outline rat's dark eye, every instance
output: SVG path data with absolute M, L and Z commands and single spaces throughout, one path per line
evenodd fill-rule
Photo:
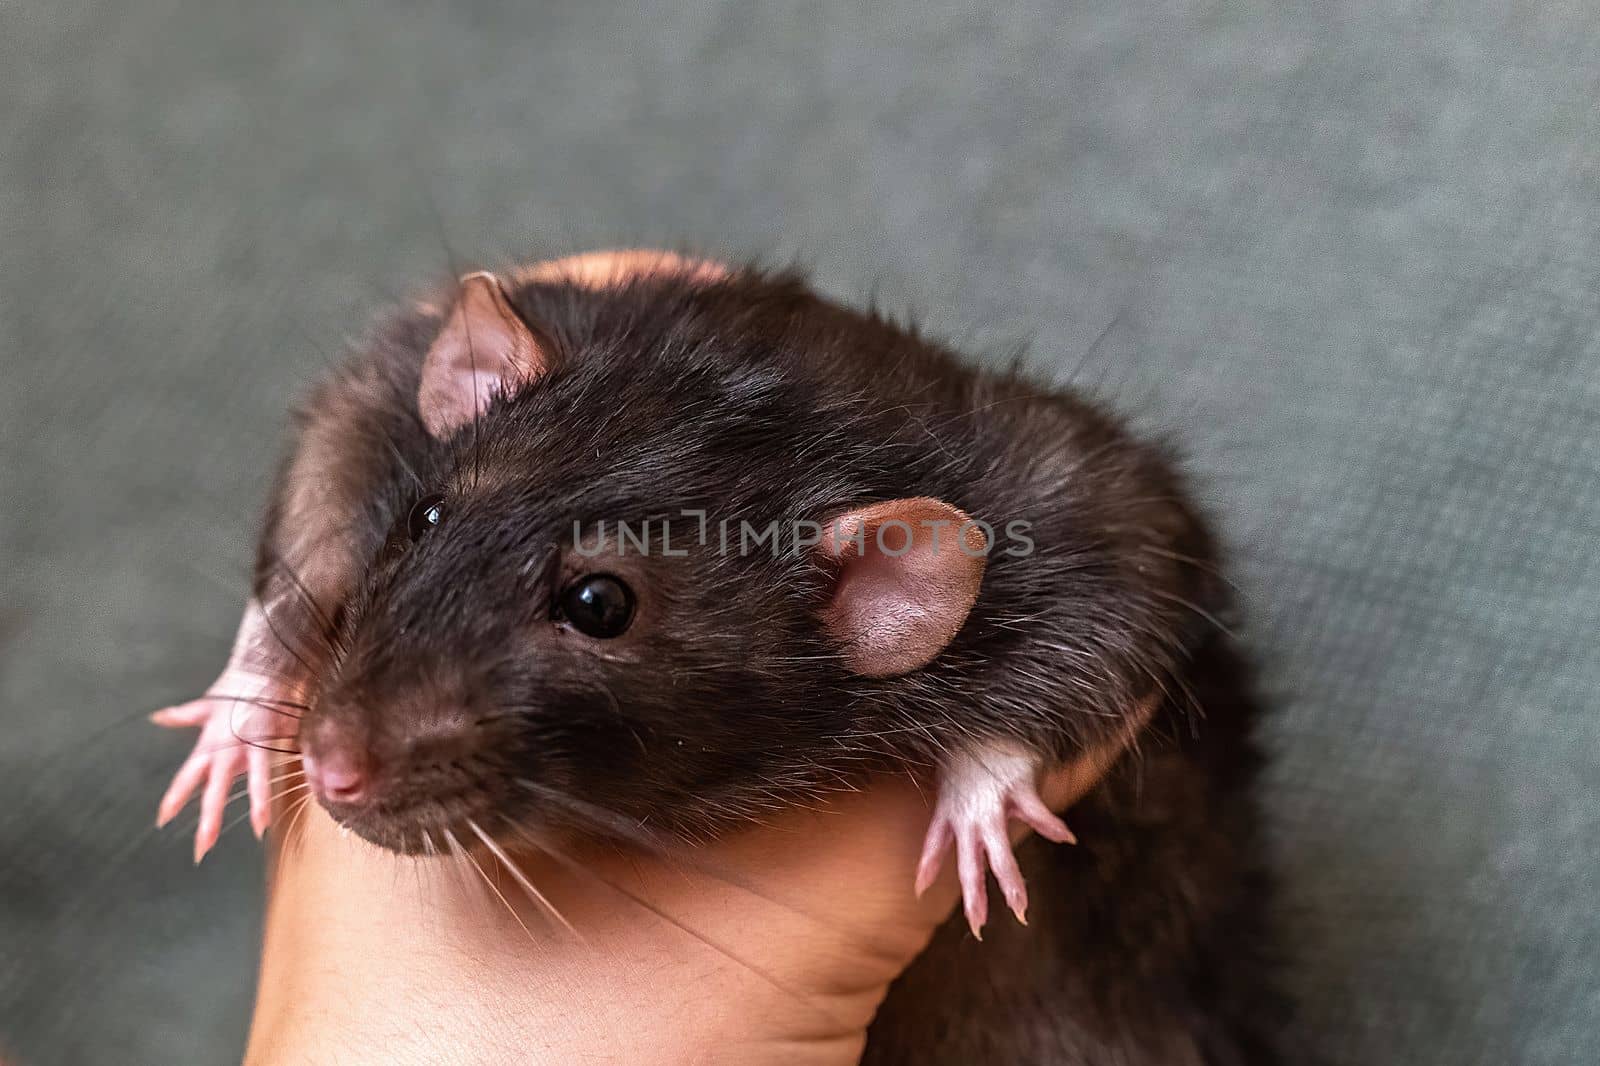
M 411 541 L 417 541 L 441 522 L 444 515 L 444 495 L 434 494 L 423 498 L 416 503 L 411 510 L 407 520 L 407 531 Z
M 618 578 L 608 574 L 590 574 L 579 578 L 565 589 L 559 601 L 559 612 L 574 628 L 588 636 L 600 639 L 619 637 L 628 627 L 635 611 L 635 598 L 630 588 Z

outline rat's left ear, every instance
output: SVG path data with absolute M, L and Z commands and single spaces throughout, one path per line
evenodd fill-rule
M 835 572 L 835 585 L 821 619 L 842 649 L 847 664 L 854 672 L 871 677 L 897 676 L 924 666 L 949 644 L 964 623 L 979 593 L 989 546 L 985 531 L 962 511 L 941 500 L 923 497 L 887 501 L 837 516 L 826 526 L 818 551 Z
M 485 271 L 461 277 L 457 299 L 447 320 L 424 359 L 418 396 L 418 410 L 430 435 L 441 439 L 475 418 L 488 404 L 493 395 L 539 377 L 549 366 L 550 353 L 512 307 L 497 276 Z

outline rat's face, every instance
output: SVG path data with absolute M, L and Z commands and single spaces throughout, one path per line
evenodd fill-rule
M 322 802 L 340 821 L 375 842 L 405 852 L 445 846 L 449 837 L 569 828 L 610 831 L 622 823 L 693 835 L 769 808 L 787 792 L 819 786 L 814 767 L 797 757 L 849 732 L 845 701 L 798 696 L 823 693 L 845 672 L 833 662 L 815 613 L 825 594 L 823 573 L 803 559 L 721 555 L 715 544 L 701 545 L 693 522 L 645 523 L 640 515 L 666 512 L 670 499 L 658 488 L 655 507 L 627 487 L 628 472 L 613 470 L 606 490 L 558 502 L 560 493 L 546 475 L 477 490 L 469 483 L 419 496 L 402 517 L 349 612 L 347 650 L 302 737 L 309 773 Z
M 474 295 L 469 287 L 460 301 L 478 317 L 447 322 L 425 365 L 420 409 L 436 440 L 431 460 L 388 487 L 391 532 L 345 607 L 339 663 L 302 729 L 307 775 L 319 800 L 342 823 L 383 846 L 414 853 L 476 836 L 572 829 L 606 834 L 637 826 L 691 838 L 771 811 L 835 784 L 866 756 L 856 732 L 855 681 L 909 671 L 932 658 L 959 628 L 977 593 L 983 558 L 957 550 L 962 514 L 937 500 L 887 501 L 853 511 L 839 504 L 867 494 L 831 469 L 830 452 L 798 445 L 814 429 L 793 383 L 718 351 L 680 355 L 668 344 L 644 355 L 602 349 L 528 370 L 547 342 L 521 331 L 497 288 Z M 941 553 L 856 551 L 848 536 L 902 516 L 913 524 L 930 515 L 945 526 Z M 847 536 L 823 541 L 816 530 L 794 537 L 794 519 L 841 523 Z M 778 541 L 745 538 L 745 520 L 758 538 L 779 522 Z M 460 373 L 459 356 L 469 333 L 472 370 Z M 481 382 L 489 375 L 500 385 L 486 404 Z

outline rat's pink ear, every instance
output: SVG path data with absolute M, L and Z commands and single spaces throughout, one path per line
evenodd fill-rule
M 836 569 L 834 590 L 822 617 L 825 625 L 841 647 L 848 667 L 863 676 L 884 677 L 904 674 L 927 664 L 947 645 L 963 625 L 977 597 L 985 567 L 989 543 L 984 528 L 949 503 L 926 497 L 890 500 L 835 517 L 825 529 L 818 550 Z
M 548 367 L 549 353 L 512 307 L 497 276 L 485 271 L 461 277 L 456 302 L 447 320 L 424 359 L 418 396 L 418 410 L 430 434 L 441 439 L 478 416 L 494 395 L 536 378 Z

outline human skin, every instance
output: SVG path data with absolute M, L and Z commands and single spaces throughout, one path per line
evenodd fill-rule
M 631 1066 L 715 1063 L 830 1065 L 857 1062 L 874 1012 L 892 980 L 912 961 L 957 902 L 956 879 L 948 868 L 919 901 L 911 884 L 933 799 L 907 775 L 883 775 L 858 792 L 843 793 L 669 860 L 580 845 L 563 846 L 560 860 L 522 849 L 508 856 L 573 929 L 561 926 L 484 847 L 471 859 L 403 859 L 342 832 L 314 802 L 288 818 L 279 810 L 273 833 L 263 960 L 247 1064 L 627 1063 Z M 1041 793 L 1061 811 L 1091 787 L 1120 752 L 1105 749 L 1050 775 Z

